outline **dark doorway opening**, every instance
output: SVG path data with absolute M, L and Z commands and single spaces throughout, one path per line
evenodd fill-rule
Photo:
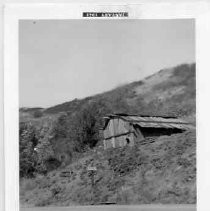
M 144 137 L 152 137 L 164 135 L 169 135 L 169 136 L 173 134 L 180 133 L 184 132 L 184 130 L 176 128 L 154 128 L 150 127 L 146 128 L 147 127 L 141 127 L 138 125 L 134 125 L 135 130 L 138 131 L 138 130 L 141 131 L 141 132 Z
M 126 138 L 126 143 L 129 144 L 130 144 L 130 139 L 128 138 Z
M 173 134 L 180 133 L 184 132 L 183 131 L 183 130 L 175 128 L 142 128 L 140 129 L 144 137 L 158 136 L 165 135 L 169 135 L 169 136 Z

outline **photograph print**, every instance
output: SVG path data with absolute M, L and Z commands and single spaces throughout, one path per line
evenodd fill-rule
M 106 206 L 107 210 L 113 210 L 120 206 L 131 207 L 135 205 L 137 210 L 145 206 L 148 211 L 155 207 L 161 211 L 160 205 L 173 207 L 173 211 L 195 211 L 196 203 L 196 72 L 195 49 L 195 19 L 93 19 L 39 20 L 19 20 L 19 185 L 20 211 L 42 211 L 41 207 L 49 207 L 50 211 L 61 210 L 66 207 L 84 206 L 91 206 L 93 210 Z

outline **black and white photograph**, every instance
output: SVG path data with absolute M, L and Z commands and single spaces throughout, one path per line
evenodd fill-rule
M 195 19 L 94 19 L 70 19 L 56 20 L 31 19 L 19 20 L 18 26 L 19 32 L 19 200 L 21 211 L 45 211 L 100 210 L 127 210 L 131 207 L 136 211 L 149 211 L 153 210 L 162 211 L 195 211 L 197 199 L 196 168 L 196 70 L 195 47 Z

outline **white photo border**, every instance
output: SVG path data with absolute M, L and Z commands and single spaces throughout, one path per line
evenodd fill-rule
M 61 4 L 6 4 L 4 11 L 4 143 L 5 165 L 5 211 L 19 211 L 19 136 L 18 132 L 19 124 L 19 76 L 18 72 L 19 62 L 18 38 L 19 30 L 19 20 L 36 19 L 60 20 L 65 19 L 100 19 L 98 18 L 82 18 L 82 12 L 128 12 L 130 16 L 121 18 L 115 17 L 115 19 L 195 19 L 196 23 L 196 77 L 197 91 L 196 95 L 197 117 L 197 204 L 197 211 L 209 211 L 210 175 L 210 142 L 208 135 L 209 130 L 207 121 L 210 116 L 210 100 L 209 89 L 210 61 L 209 57 L 210 53 L 210 3 L 206 2 L 179 2 L 171 4 L 167 2 L 155 3 L 127 4 L 110 5 L 90 4 L 71 4 L 67 3 Z M 108 20 L 114 18 L 99 18 Z

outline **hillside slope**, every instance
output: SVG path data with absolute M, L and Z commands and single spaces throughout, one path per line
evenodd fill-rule
M 20 197 L 22 205 L 39 206 L 58 206 L 81 205 L 108 203 L 125 204 L 138 204 L 161 203 L 165 204 L 170 203 L 176 204 L 187 203 L 196 203 L 196 172 L 195 135 L 194 131 L 189 131 L 182 134 L 178 134 L 170 136 L 162 136 L 158 138 L 150 139 L 145 140 L 145 144 L 137 144 L 134 148 L 127 147 L 120 149 L 113 149 L 105 151 L 96 150 L 87 152 L 83 157 L 62 169 L 59 169 L 48 174 L 48 175 L 28 180 L 22 180 L 21 187 Z M 94 178 L 94 186 L 92 186 L 90 173 L 86 170 L 89 163 L 97 167 L 97 171 Z M 69 171 L 73 172 L 70 177 L 61 177 L 61 172 Z
M 20 122 L 34 121 L 37 122 L 47 119 L 56 119 L 60 114 L 65 113 L 72 115 L 79 113 L 87 107 L 97 107 L 100 111 L 101 115 L 105 115 L 108 113 L 127 113 L 136 114 L 176 116 L 187 118 L 190 121 L 195 122 L 196 100 L 196 83 L 195 79 L 196 75 L 195 64 L 183 64 L 172 68 L 164 69 L 148 77 L 143 80 L 134 82 L 121 86 L 109 91 L 82 99 L 77 99 L 44 109 L 45 108 L 20 108 Z M 41 112 L 41 115 L 36 117 L 36 112 Z
M 196 92 L 195 87 L 195 64 L 184 64 L 173 68 L 165 69 L 161 70 L 157 73 L 140 81 L 135 82 L 125 85 L 104 93 L 79 100 L 78 99 L 48 108 L 43 112 L 54 114 L 52 113 L 64 112 L 68 111 L 68 112 L 72 113 L 80 109 L 88 104 L 94 103 L 98 103 L 105 106 L 113 112 L 119 112 L 138 113 L 170 115 L 182 116 L 186 116 L 192 115 L 195 111 L 195 96 Z

